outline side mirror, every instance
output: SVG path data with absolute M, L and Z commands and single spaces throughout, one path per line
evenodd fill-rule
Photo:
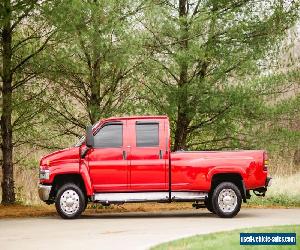
M 91 125 L 89 125 L 88 127 L 87 125 L 86 132 L 86 146 L 90 148 L 93 148 L 94 146 L 94 141 L 93 130 Z

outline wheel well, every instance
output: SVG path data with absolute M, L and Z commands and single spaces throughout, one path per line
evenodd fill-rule
M 235 184 L 239 189 L 241 193 L 243 201 L 246 202 L 246 192 L 242 176 L 240 174 L 236 173 L 227 173 L 223 174 L 215 174 L 212 179 L 211 186 L 211 191 L 209 192 L 213 192 L 213 191 L 220 183 L 225 182 L 231 182 Z
M 51 200 L 53 200 L 54 202 L 57 192 L 61 186 L 67 183 L 73 183 L 77 185 L 83 192 L 86 197 L 86 189 L 81 175 L 79 174 L 63 174 L 59 175 L 56 175 L 52 184 L 52 188 L 50 194 Z

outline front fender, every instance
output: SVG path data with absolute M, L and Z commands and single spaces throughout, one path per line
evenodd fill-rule
M 84 182 L 87 194 L 87 196 L 89 196 L 93 195 L 93 191 L 92 184 L 90 177 L 88 168 L 86 164 L 84 163 L 82 163 L 80 169 L 80 173 L 82 177 L 83 181 Z

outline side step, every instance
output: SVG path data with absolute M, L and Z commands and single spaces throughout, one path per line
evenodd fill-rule
M 180 192 L 171 192 L 171 197 L 172 201 L 201 201 L 205 200 L 205 199 L 208 195 L 208 193 L 202 192 L 186 192 L 182 191 Z
M 165 202 L 169 201 L 169 192 L 133 192 L 129 193 L 95 193 L 92 201 L 107 204 L 114 203 L 147 202 Z M 205 200 L 208 194 L 204 192 L 184 192 L 171 192 L 171 201 L 198 201 Z

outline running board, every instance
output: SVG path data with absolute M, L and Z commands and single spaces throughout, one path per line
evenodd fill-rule
M 174 201 L 200 201 L 205 200 L 205 199 L 208 195 L 208 193 L 202 192 L 186 192 L 182 191 L 180 192 L 171 192 L 171 199 Z
M 130 193 L 95 193 L 92 201 L 102 203 L 108 204 L 113 203 L 118 203 L 141 202 L 165 202 L 169 201 L 169 192 L 134 192 Z M 171 201 L 198 201 L 205 200 L 209 193 L 201 192 L 186 192 L 183 191 L 179 192 L 171 192 Z

